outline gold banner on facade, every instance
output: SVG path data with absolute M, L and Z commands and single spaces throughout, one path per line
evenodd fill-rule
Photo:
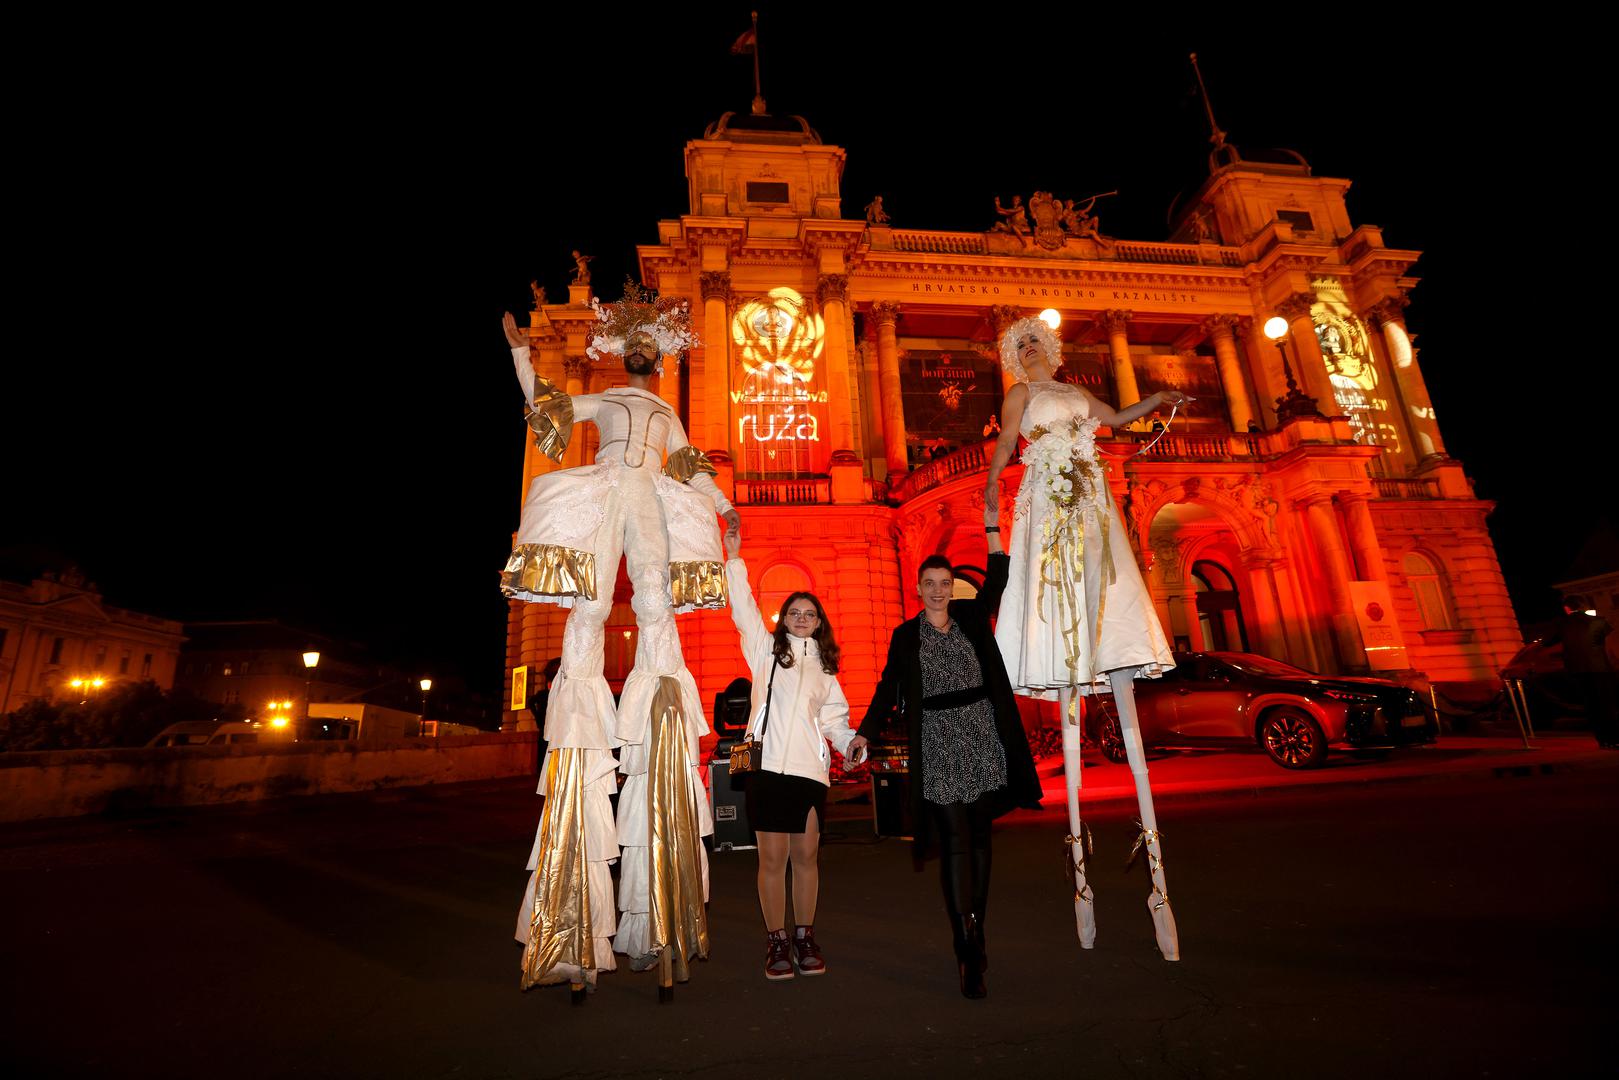
M 728 589 L 723 562 L 689 561 L 669 563 L 671 603 L 674 608 L 681 610 L 704 608 L 724 608 L 728 602 Z
M 533 434 L 536 447 L 554 462 L 560 463 L 570 440 L 574 422 L 571 396 L 543 377 L 536 376 L 533 406 L 526 412 L 525 418 Z
M 650 949 L 655 952 L 668 947 L 674 981 L 683 982 L 689 978 L 688 960 L 708 955 L 709 945 L 699 851 L 699 828 L 692 794 L 680 682 L 672 676 L 662 676 L 652 699 L 648 786 L 650 829 L 649 874 Z
M 703 451 L 689 444 L 668 455 L 663 471 L 671 478 L 680 483 L 687 483 L 696 475 L 700 473 L 716 476 L 718 471 Z
M 547 764 L 547 795 L 542 814 L 534 896 L 528 939 L 522 959 L 521 989 L 560 982 L 566 977 L 554 971 L 558 964 L 566 963 L 587 972 L 595 969 L 585 844 L 584 798 L 584 749 L 568 748 L 551 752 Z
M 579 597 L 590 600 L 596 599 L 595 555 L 591 552 L 551 545 L 525 544 L 514 548 L 501 576 L 501 589 L 507 597 L 522 598 L 521 593 L 537 596 Z

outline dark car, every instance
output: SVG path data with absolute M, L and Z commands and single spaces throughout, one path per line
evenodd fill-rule
M 1176 653 L 1177 668 L 1158 679 L 1138 679 L 1134 685 L 1144 746 L 1190 748 L 1258 744 L 1280 767 L 1298 769 L 1323 765 L 1330 745 L 1365 750 L 1429 743 L 1437 737 L 1437 719 L 1429 702 L 1416 691 L 1389 680 L 1368 677 L 1322 676 L 1263 656 L 1236 652 Z M 1124 745 L 1110 696 L 1103 696 L 1099 740 L 1104 755 L 1110 761 L 1125 761 Z

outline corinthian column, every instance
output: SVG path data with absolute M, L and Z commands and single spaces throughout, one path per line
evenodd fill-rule
M 870 317 L 876 325 L 884 439 L 887 468 L 890 477 L 897 477 L 907 472 L 906 438 L 899 367 L 899 355 L 895 324 L 901 307 L 896 303 L 881 300 L 872 305 Z
M 1409 301 L 1399 294 L 1385 298 L 1370 310 L 1368 317 L 1380 325 L 1384 341 L 1418 459 L 1446 453 L 1435 414 L 1422 373 L 1416 362 L 1410 336 L 1402 313 Z
M 1215 350 L 1218 373 L 1228 406 L 1233 432 L 1245 433 L 1254 415 L 1236 349 L 1235 334 L 1239 329 L 1246 332 L 1242 324 L 1247 321 L 1236 315 L 1220 314 L 1204 320 L 1203 329 L 1210 338 Z
M 1365 668 L 1367 662 L 1354 611 L 1350 585 L 1352 572 L 1337 518 L 1328 499 L 1323 495 L 1299 501 L 1304 508 L 1308 526 L 1321 560 L 1332 608 L 1330 617 L 1339 660 L 1345 669 Z
M 1116 408 L 1122 409 L 1141 400 L 1129 352 L 1126 324 L 1134 316 L 1131 311 L 1114 309 L 1101 312 L 1096 318 L 1108 333 L 1115 389 L 1117 396 Z
M 1324 415 L 1335 416 L 1340 414 L 1326 368 L 1326 362 L 1320 347 L 1311 313 L 1315 298 L 1312 293 L 1300 292 L 1290 296 L 1277 305 L 1276 310 L 1289 324 L 1298 379 L 1305 395 L 1315 398 Z
M 993 305 L 988 310 L 988 316 L 993 333 L 993 341 L 996 359 L 999 363 L 999 350 L 1002 338 L 1011 325 L 1021 317 L 1021 309 L 1011 305 Z M 1003 387 L 1003 397 L 1017 381 L 1013 375 L 1002 366 L 1001 375 Z
M 699 274 L 699 287 L 703 305 L 704 379 L 703 397 L 705 433 L 702 445 L 710 452 L 723 451 L 728 457 L 731 447 L 729 397 L 731 372 L 729 310 L 731 277 L 728 271 L 706 271 Z
M 825 384 L 828 391 L 829 409 L 833 439 L 832 455 L 852 455 L 855 443 L 852 408 L 853 395 L 850 377 L 847 304 L 848 278 L 842 274 L 822 274 L 818 280 L 817 295 L 822 314 L 825 348 L 823 352 L 827 362 L 827 377 Z

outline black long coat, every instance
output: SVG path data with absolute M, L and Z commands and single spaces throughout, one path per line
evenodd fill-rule
M 1003 553 L 990 553 L 985 584 L 975 599 L 951 600 L 948 611 L 973 646 L 995 713 L 996 729 L 1005 752 L 1008 781 L 1006 787 L 985 795 L 986 803 L 998 817 L 1016 807 L 1039 809 L 1041 787 L 1002 657 L 994 639 L 990 619 L 997 608 L 1008 579 L 1009 557 Z M 872 741 L 897 707 L 902 710 L 908 735 L 910 771 L 910 797 L 918 856 L 927 848 L 932 816 L 926 812 L 921 739 L 923 688 L 920 659 L 920 620 L 926 613 L 905 621 L 893 631 L 882 676 L 859 728 L 859 734 Z

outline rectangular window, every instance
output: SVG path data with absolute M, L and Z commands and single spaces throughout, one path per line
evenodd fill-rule
M 54 639 L 49 661 L 50 665 L 59 665 L 65 644 L 65 638 L 59 637 Z
M 101 646 L 97 649 L 93 669 L 98 673 L 104 671 L 106 664 L 107 650 L 106 646 Z
M 0 656 L 4 656 L 4 649 L 9 630 L 0 627 Z
M 121 655 L 119 666 L 119 675 L 128 675 L 131 658 L 131 654 L 126 652 Z
M 1309 212 L 1292 210 L 1276 210 L 1276 219 L 1289 224 L 1297 231 L 1314 232 L 1313 218 Z
M 153 654 L 145 654 L 143 662 L 141 674 L 143 678 L 148 678 L 151 674 Z M 190 665 L 188 665 L 188 673 L 190 669 Z
M 788 184 L 783 182 L 759 182 L 749 181 L 746 185 L 747 199 L 748 203 L 782 204 L 788 204 L 790 200 Z
M 1452 629 L 1441 590 L 1440 584 L 1436 576 L 1411 576 L 1408 580 L 1417 602 L 1422 629 L 1441 630 Z

